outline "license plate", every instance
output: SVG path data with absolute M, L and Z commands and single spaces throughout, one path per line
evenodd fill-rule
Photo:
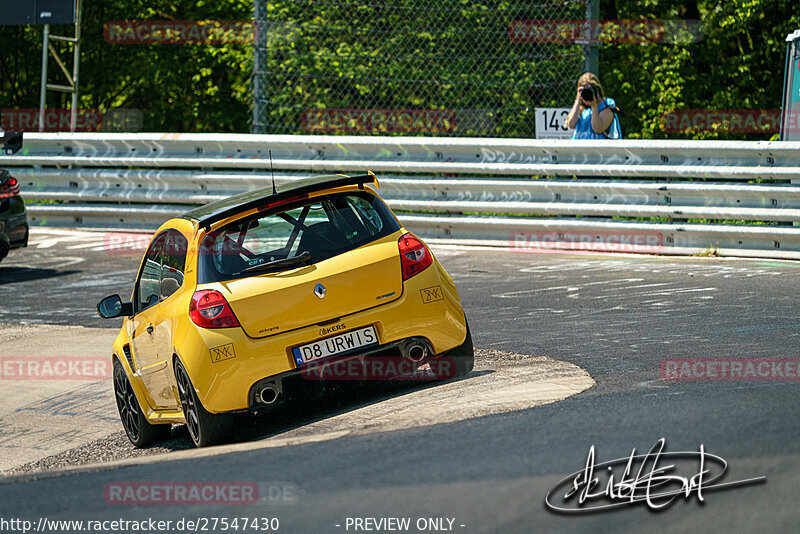
M 292 351 L 295 360 L 298 366 L 330 357 L 346 353 L 356 349 L 378 344 L 378 340 L 373 326 L 365 327 L 322 339 L 315 342 L 296 347 Z

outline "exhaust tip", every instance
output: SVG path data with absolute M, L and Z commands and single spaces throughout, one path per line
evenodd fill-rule
M 423 360 L 427 355 L 428 350 L 426 346 L 417 343 L 410 346 L 407 350 L 407 357 L 414 362 L 419 362 Z
M 261 403 L 266 404 L 272 404 L 277 400 L 278 396 L 278 392 L 276 387 L 272 383 L 263 388 L 260 392 L 258 397 Z

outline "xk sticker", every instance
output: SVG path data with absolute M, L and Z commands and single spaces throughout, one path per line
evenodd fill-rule
M 234 348 L 233 344 L 227 344 L 221 346 L 215 347 L 210 349 L 210 353 L 212 361 L 212 363 L 215 363 L 229 359 L 235 358 Z
M 432 287 L 421 289 L 420 293 L 422 300 L 425 304 L 437 301 L 443 300 L 442 290 L 441 286 L 432 286 Z

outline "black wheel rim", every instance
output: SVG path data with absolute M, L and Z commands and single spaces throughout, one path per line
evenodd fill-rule
M 200 432 L 200 428 L 196 402 L 188 376 L 181 365 L 176 366 L 177 382 L 181 404 L 187 426 L 192 437 L 195 442 L 199 441 Z
M 133 442 L 137 441 L 140 435 L 139 412 L 138 402 L 129 381 L 123 369 L 117 367 L 114 377 L 114 383 L 116 400 L 118 409 L 123 426 Z

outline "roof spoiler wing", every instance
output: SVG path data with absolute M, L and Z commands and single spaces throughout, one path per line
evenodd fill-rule
M 198 220 L 199 227 L 207 231 L 214 224 L 231 216 L 251 210 L 263 205 L 267 200 L 271 203 L 302 194 L 307 194 L 327 189 L 356 185 L 362 190 L 365 184 L 373 184 L 378 188 L 380 187 L 376 175 L 370 170 L 366 174 L 353 176 L 339 175 L 325 177 L 321 179 L 302 179 L 295 187 L 291 183 L 283 187 L 279 187 L 277 193 L 267 195 L 238 205 L 225 208 L 210 214 Z

